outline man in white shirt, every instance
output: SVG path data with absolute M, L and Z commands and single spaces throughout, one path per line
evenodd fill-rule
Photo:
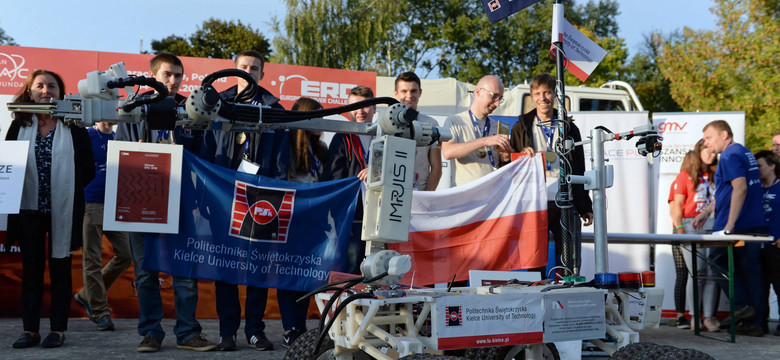
M 442 154 L 446 160 L 454 159 L 455 185 L 462 185 L 488 174 L 509 161 L 511 149 L 507 135 L 497 134 L 497 121 L 489 119 L 488 115 L 494 111 L 503 101 L 504 86 L 500 79 L 493 75 L 487 75 L 480 79 L 476 86 L 474 98 L 469 110 L 448 117 L 445 124 L 452 132 L 452 140 L 442 143 Z M 496 149 L 506 150 L 500 152 Z

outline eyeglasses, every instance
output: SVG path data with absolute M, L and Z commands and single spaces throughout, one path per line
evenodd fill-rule
M 497 101 L 500 103 L 498 104 L 503 104 L 505 99 L 504 98 L 504 97 L 497 94 L 483 87 L 480 87 L 481 89 L 485 91 L 491 95 L 491 102 L 495 102 Z

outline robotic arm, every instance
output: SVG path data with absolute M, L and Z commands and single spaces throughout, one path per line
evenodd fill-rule
M 292 111 L 242 103 L 243 100 L 253 98 L 258 87 L 249 86 L 232 101 L 221 98 L 212 84 L 218 77 L 237 76 L 246 79 L 250 85 L 256 83 L 247 72 L 236 69 L 225 69 L 206 76 L 200 87 L 192 91 L 184 107 L 177 106 L 168 95 L 167 87 L 153 78 L 128 76 L 125 65 L 121 62 L 110 66 L 107 71 L 94 71 L 87 74 L 87 78 L 78 82 L 79 95 L 66 95 L 63 100 L 54 100 L 49 104 L 26 103 L 8 103 L 8 110 L 18 112 L 47 113 L 84 127 L 103 121 L 138 123 L 146 120 L 152 130 L 170 130 L 178 126 L 189 128 L 229 131 L 260 132 L 267 129 L 284 128 L 374 135 L 378 135 L 376 125 L 325 119 L 321 117 L 342 113 L 367 106 L 379 104 L 393 105 L 379 118 L 379 124 L 384 134 L 412 139 L 421 146 L 449 139 L 448 131 L 415 121 L 418 112 L 408 108 L 392 98 L 375 98 L 344 106 L 313 111 Z M 157 93 L 150 95 L 140 95 L 132 89 L 138 85 L 146 85 L 155 89 Z M 121 99 L 118 88 L 124 88 L 127 94 L 126 99 Z
M 159 130 L 172 129 L 177 126 L 189 128 L 229 131 L 260 132 L 266 129 L 284 128 L 372 135 L 377 136 L 370 146 L 369 171 L 364 218 L 363 240 L 367 242 L 366 258 L 361 267 L 365 279 L 374 279 L 371 284 L 389 284 L 398 282 L 411 266 L 410 257 L 385 248 L 385 243 L 404 242 L 408 240 L 415 147 L 452 139 L 451 133 L 448 128 L 436 127 L 416 121 L 418 113 L 392 98 L 377 98 L 335 108 L 312 111 L 291 111 L 244 103 L 245 100 L 254 98 L 257 87 L 251 85 L 231 100 L 222 99 L 211 83 L 218 78 L 228 76 L 240 76 L 252 84 L 256 83 L 247 72 L 236 69 L 221 70 L 205 77 L 200 87 L 192 91 L 184 107 L 177 106 L 164 85 L 153 78 L 128 76 L 122 62 L 113 65 L 105 72 L 95 71 L 87 74 L 87 78 L 79 82 L 79 95 L 66 95 L 64 99 L 45 104 L 8 103 L 9 111 L 47 113 L 84 127 L 103 121 L 137 123 L 146 121 L 151 129 Z M 376 104 L 389 104 L 388 109 L 379 115 L 378 125 L 323 119 L 323 116 L 338 114 Z M 149 85 L 158 92 L 152 95 L 140 95 L 132 90 L 136 85 Z M 119 88 L 125 88 L 127 99 L 120 99 Z

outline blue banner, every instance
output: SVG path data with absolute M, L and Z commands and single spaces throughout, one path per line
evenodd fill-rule
M 536 3 L 541 0 L 481 0 L 486 13 L 490 21 L 494 24 L 503 19 L 510 16 L 516 12 Z
M 360 189 L 360 180 L 354 177 L 341 180 L 309 184 L 284 181 L 235 171 L 206 162 L 185 150 L 182 168 L 182 183 L 179 234 L 146 234 L 144 268 L 183 277 L 220 281 L 237 284 L 302 291 L 309 291 L 327 282 L 331 270 L 343 272 L 355 209 Z

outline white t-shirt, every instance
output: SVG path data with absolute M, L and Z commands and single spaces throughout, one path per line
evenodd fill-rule
M 497 166 L 501 156 L 494 149 L 490 149 L 493 157 L 493 163 L 492 165 L 489 156 L 479 157 L 476 152 L 467 155 L 461 158 L 453 160 L 454 166 L 452 170 L 455 172 L 455 185 L 462 185 L 480 178 L 494 171 Z M 482 135 L 486 119 L 477 119 L 479 132 L 474 127 L 468 110 L 448 117 L 445 122 L 445 126 L 449 128 L 453 136 L 452 141 L 455 143 L 464 143 L 475 140 Z M 498 125 L 495 120 L 490 120 L 490 129 L 486 136 L 496 135 Z

